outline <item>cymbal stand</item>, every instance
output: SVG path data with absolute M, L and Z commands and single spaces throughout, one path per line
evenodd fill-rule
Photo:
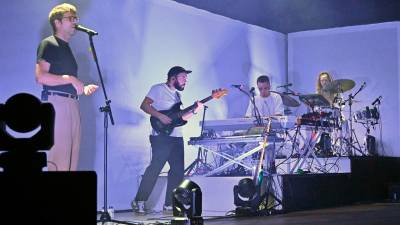
M 353 127 L 353 123 L 352 108 L 353 100 L 358 93 L 363 89 L 363 86 L 361 86 L 357 92 L 353 95 L 354 94 L 350 93 L 347 100 L 345 100 L 345 102 L 347 101 L 349 106 L 349 112 L 350 130 L 350 140 L 347 140 L 347 138 L 344 138 L 347 144 L 347 149 L 348 153 L 350 156 L 354 156 L 356 155 L 354 149 L 358 151 L 361 155 L 365 156 L 361 149 L 360 143 L 359 143 L 354 130 Z M 355 145 L 354 147 L 354 141 L 353 137 L 355 137 L 356 142 L 359 148 L 358 149 Z
M 345 103 L 342 97 L 339 97 L 335 96 L 335 98 L 333 102 L 333 108 L 335 103 L 337 103 L 337 104 L 339 111 L 337 116 L 339 117 L 335 120 L 334 133 L 334 138 L 332 143 L 333 149 L 334 154 L 335 154 L 340 157 L 344 155 L 346 155 L 345 154 L 347 150 L 347 144 L 343 137 L 344 133 L 343 128 L 344 124 L 348 122 L 344 118 L 342 107 L 346 104 Z M 346 145 L 346 149 L 344 149 L 343 144 L 344 142 Z

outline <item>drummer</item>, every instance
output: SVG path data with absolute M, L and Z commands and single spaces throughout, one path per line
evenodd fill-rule
M 342 84 L 337 87 L 340 82 L 335 84 L 335 82 L 329 73 L 324 71 L 319 74 L 318 79 L 316 85 L 316 93 L 322 95 L 325 99 L 329 101 L 331 107 L 327 109 L 323 107 L 320 108 L 321 111 L 325 111 L 327 110 L 331 112 L 336 124 L 337 128 L 339 128 L 339 134 L 334 135 L 347 138 L 349 135 L 349 131 L 348 122 L 342 110 L 344 108 L 344 104 L 341 104 L 342 97 L 340 93 L 347 90 L 352 88 L 354 86 L 353 81 L 345 83 L 346 85 Z M 331 137 L 336 139 L 337 137 Z
M 329 107 L 321 107 L 316 110 L 331 112 L 333 117 L 343 116 L 340 112 L 339 108 L 343 108 L 343 104 L 342 106 L 341 103 L 342 98 L 340 92 L 338 91 L 334 81 L 329 73 L 325 71 L 323 71 L 318 75 L 318 79 L 316 85 L 316 93 L 322 95 L 329 103 Z M 345 118 L 341 117 L 342 121 Z
M 339 97 L 337 93 L 336 93 L 331 90 L 327 89 L 328 86 L 333 80 L 331 76 L 328 72 L 324 71 L 319 74 L 316 86 L 316 93 L 321 95 L 328 100 L 331 106 L 334 106 L 334 103 L 335 97 Z
M 279 94 L 270 92 L 271 85 L 269 77 L 265 75 L 262 75 L 257 78 L 257 87 L 260 93 L 260 95 L 254 97 L 254 104 L 250 100 L 245 116 L 248 117 L 255 117 L 259 112 L 259 116 L 263 117 L 272 116 L 280 116 L 284 115 L 284 109 L 281 96 Z

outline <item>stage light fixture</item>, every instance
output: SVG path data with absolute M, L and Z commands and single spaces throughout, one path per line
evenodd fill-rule
M 185 179 L 178 187 L 173 190 L 173 198 L 172 202 L 173 210 L 173 214 L 174 218 L 171 222 L 172 225 L 203 225 L 203 218 L 201 217 L 202 211 L 202 193 L 200 188 L 195 182 Z
M 0 104 L 0 150 L 5 152 L 0 155 L 0 163 L 4 170 L 15 170 L 22 171 L 28 168 L 36 171 L 42 169 L 46 164 L 46 154 L 38 152 L 40 150 L 48 150 L 53 146 L 54 140 L 53 134 L 54 132 L 54 117 L 55 113 L 54 108 L 50 103 L 42 103 L 39 99 L 32 95 L 25 93 L 19 93 L 9 98 L 5 104 Z M 8 133 L 6 127 L 7 127 L 14 131 L 21 133 L 27 133 L 39 128 L 41 129 L 30 138 L 17 138 Z M 19 165 L 15 165 L 8 163 L 15 160 L 21 163 Z
M 255 185 L 253 180 L 249 178 L 244 178 L 239 181 L 238 185 L 235 185 L 233 189 L 234 193 L 234 203 L 237 207 L 235 211 L 236 215 L 240 216 L 244 216 L 253 215 L 257 214 L 259 205 L 260 205 L 262 199 L 260 195 L 260 193 L 259 186 Z

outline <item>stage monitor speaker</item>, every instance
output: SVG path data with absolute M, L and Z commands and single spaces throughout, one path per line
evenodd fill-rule
M 4 172 L 0 172 L 0 197 L 1 201 L 0 208 L 0 224 L 37 224 L 46 225 L 51 224 L 64 225 L 76 224 L 95 225 L 97 214 L 97 177 L 95 172 L 83 171 L 77 172 L 48 172 L 20 174 L 17 175 Z

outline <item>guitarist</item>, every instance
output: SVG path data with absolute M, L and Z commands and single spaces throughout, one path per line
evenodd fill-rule
M 168 175 L 167 187 L 165 201 L 163 208 L 164 211 L 172 211 L 172 191 L 182 182 L 184 175 L 184 144 L 182 134 L 182 127 L 175 127 L 170 135 L 159 134 L 153 129 L 150 136 L 150 140 L 152 151 L 152 158 L 150 164 L 146 169 L 140 184 L 135 198 L 131 204 L 134 211 L 140 213 L 145 213 L 145 208 L 144 204 L 148 199 L 154 187 L 159 174 L 167 161 L 170 167 Z M 179 66 L 174 66 L 168 71 L 166 83 L 162 83 L 153 85 L 141 104 L 140 108 L 145 112 L 158 119 L 164 124 L 170 124 L 172 119 L 159 111 L 164 110 L 168 110 L 182 100 L 179 92 L 184 90 L 187 80 L 187 75 L 192 72 Z M 201 102 L 197 102 L 196 107 L 182 116 L 182 120 L 187 120 L 202 109 L 203 105 Z

